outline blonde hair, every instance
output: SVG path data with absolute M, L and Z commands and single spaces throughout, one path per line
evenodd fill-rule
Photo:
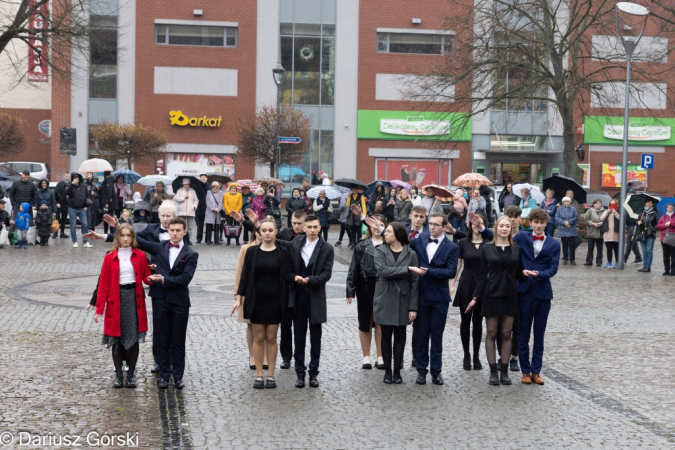
M 133 248 L 137 248 L 138 246 L 136 238 L 136 234 L 133 226 L 127 223 L 121 223 L 118 227 L 114 237 L 113 244 L 113 250 L 116 250 L 121 247 L 120 243 L 121 233 L 124 230 L 129 230 L 131 234 L 132 239 L 131 246 Z
M 260 222 L 260 226 L 262 226 L 263 223 L 272 223 L 277 231 L 278 231 L 277 223 L 275 218 L 273 216 L 267 215 L 269 216 L 265 216 Z
M 512 228 L 511 222 L 508 216 L 504 215 L 503 215 L 499 217 L 495 223 L 494 228 L 494 233 L 492 241 L 489 243 L 497 245 L 496 244 L 496 240 L 498 235 L 497 231 L 499 224 L 503 221 L 507 221 Z M 512 247 L 513 245 L 512 232 L 510 232 L 508 238 L 509 243 Z
M 125 209 L 124 208 L 120 214 L 121 218 L 122 217 L 126 214 L 130 217 L 130 213 L 129 210 Z

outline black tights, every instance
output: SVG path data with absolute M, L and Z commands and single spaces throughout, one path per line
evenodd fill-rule
M 115 344 L 112 348 L 112 355 L 116 373 L 118 376 L 122 376 L 122 363 L 125 359 L 129 367 L 128 376 L 133 376 L 139 355 L 139 344 L 137 343 L 127 350 L 120 344 Z
M 327 243 L 328 233 L 329 227 L 322 227 L 321 232 L 322 230 L 324 241 L 326 241 Z
M 347 232 L 347 227 L 344 222 L 343 224 L 342 221 L 340 225 L 340 230 L 339 237 L 338 241 L 341 242 L 344 236 L 345 232 Z M 349 235 L 348 236 L 349 238 Z
M 614 254 L 614 260 L 617 264 L 618 262 L 618 242 L 605 241 L 606 250 L 608 263 L 612 263 L 612 254 Z
M 385 371 L 391 373 L 392 369 L 392 334 L 393 336 L 393 346 L 394 372 L 398 373 L 402 364 L 405 347 L 406 337 L 406 326 L 401 326 L 381 325 L 382 336 L 381 340 L 382 356 L 384 361 Z
M 487 317 L 486 320 L 487 333 L 486 342 L 486 354 L 489 364 L 496 364 L 496 341 L 500 320 L 502 327 L 502 331 L 501 336 L 502 340 L 501 349 L 501 357 L 502 363 L 508 364 L 509 362 L 512 345 L 511 335 L 514 318 L 513 316 L 502 316 L 500 317 Z
M 478 358 L 482 337 L 482 316 L 474 308 L 467 313 L 460 311 L 461 316 L 460 335 L 462 344 L 464 351 L 464 358 L 467 359 L 471 358 L 470 349 L 470 340 L 473 335 L 473 350 L 474 358 Z M 471 323 L 473 323 L 473 333 L 471 333 Z

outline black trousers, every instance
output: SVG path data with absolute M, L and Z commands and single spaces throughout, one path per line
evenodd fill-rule
M 205 242 L 208 243 L 213 242 L 217 244 L 221 241 L 219 241 L 220 237 L 219 224 L 206 224 L 206 229 Z
M 562 249 L 562 259 L 565 260 L 575 261 L 575 252 L 576 250 L 573 244 L 575 237 L 561 237 Z
M 596 256 L 596 264 L 602 264 L 603 256 L 603 247 L 602 249 L 603 242 L 603 238 L 587 238 L 588 242 L 588 248 L 586 258 L 586 263 L 592 263 L 593 261 L 594 248 L 597 249 Z
M 300 376 L 304 377 L 306 373 L 305 358 L 305 352 L 307 333 L 308 327 L 310 334 L 310 353 L 311 357 L 309 367 L 309 372 L 310 376 L 319 374 L 319 366 L 321 350 L 321 346 L 322 328 L 321 324 L 309 324 L 311 314 L 310 299 L 308 294 L 301 292 L 298 296 L 295 307 L 293 309 L 293 327 L 295 343 L 295 351 L 294 356 L 296 373 Z M 304 289 L 300 287 L 299 291 Z
M 326 241 L 327 242 L 329 227 L 322 227 L 321 231 L 323 236 L 324 241 Z
M 358 244 L 359 238 L 361 225 L 357 225 L 359 226 L 347 226 L 347 231 L 349 239 L 349 244 L 354 245 Z
M 185 348 L 186 334 L 189 317 L 189 307 L 170 304 L 164 299 L 153 299 L 153 316 L 157 316 L 156 320 L 153 319 L 155 338 L 152 345 L 156 345 L 155 355 L 157 364 L 159 365 L 159 373 L 160 377 L 167 379 L 173 374 L 175 381 L 183 378 L 185 367 Z
M 203 239 L 204 228 L 205 216 L 205 212 L 197 212 L 195 216 L 195 222 L 197 230 L 197 242 L 201 242 Z
M 381 340 L 382 356 L 384 361 L 385 371 L 392 372 L 392 349 L 393 351 L 394 368 L 398 371 L 402 364 L 403 360 L 406 338 L 406 325 L 401 326 L 381 325 L 382 336 Z M 393 337 L 393 349 L 392 346 L 392 335 Z
M 66 208 L 67 209 L 60 208 L 62 209 L 57 209 L 56 214 L 57 220 L 59 221 L 60 227 L 60 232 L 61 234 L 65 234 L 65 224 L 69 223 L 68 213 L 68 209 Z
M 608 264 L 612 262 L 612 254 L 614 255 L 614 259 L 615 263 L 618 263 L 618 242 L 605 242 L 606 250 L 608 260 Z
M 639 242 L 637 239 L 631 238 L 635 232 L 635 227 L 627 227 L 626 247 L 624 254 L 624 261 L 627 261 L 629 257 L 631 250 L 634 254 L 636 259 L 642 260 Z
M 517 357 L 518 357 L 519 353 L 518 345 L 520 333 L 520 314 L 515 316 L 512 328 L 512 344 L 511 355 Z M 501 336 L 502 332 L 502 324 L 501 319 L 499 322 L 497 336 L 497 347 L 499 355 L 501 356 L 501 352 L 502 340 Z
M 290 361 L 293 356 L 293 330 L 292 326 L 293 322 L 293 310 L 290 308 L 282 308 L 282 321 L 280 325 L 280 339 L 279 350 L 283 361 Z
M 115 234 L 116 230 L 115 228 L 111 227 L 110 227 L 105 221 L 103 222 L 104 234 L 108 234 L 108 230 L 110 230 L 110 234 Z M 103 214 L 107 214 L 113 217 L 120 217 L 120 210 L 118 209 L 114 209 L 110 208 L 112 209 L 108 209 L 108 212 Z
M 345 224 L 345 223 L 340 222 L 340 230 L 339 237 L 338 241 L 341 242 L 344 236 L 345 232 L 347 232 L 347 228 Z
M 663 259 L 665 271 L 671 274 L 671 275 L 675 275 L 675 247 L 667 245 L 661 243 L 663 252 Z

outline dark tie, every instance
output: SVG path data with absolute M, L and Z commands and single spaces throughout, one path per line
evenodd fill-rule
M 429 243 L 433 243 L 438 244 L 439 240 L 437 239 L 431 239 L 430 238 Z
M 292 234 L 292 238 L 294 239 L 297 235 L 294 231 Z
M 538 241 L 536 240 L 544 241 L 545 237 L 543 236 L 538 236 L 534 235 L 532 236 L 533 240 L 534 241 Z
M 169 248 L 180 248 L 179 244 L 169 243 Z
M 161 228 L 160 229 L 160 234 L 163 233 L 168 233 L 168 230 Z
M 415 239 L 417 235 L 418 232 L 416 230 L 412 230 L 411 233 L 410 237 L 411 239 Z

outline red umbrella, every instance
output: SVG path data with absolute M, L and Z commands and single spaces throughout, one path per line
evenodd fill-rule
M 447 188 L 442 186 L 433 184 L 422 186 L 422 190 L 425 191 L 431 187 L 434 191 L 434 195 L 438 200 L 445 201 L 453 201 L 454 197 L 453 193 Z

